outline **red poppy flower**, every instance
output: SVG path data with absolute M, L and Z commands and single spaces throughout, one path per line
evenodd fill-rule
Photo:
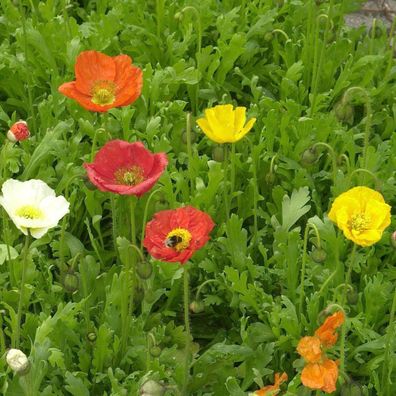
M 156 259 L 167 262 L 179 262 L 183 264 L 191 258 L 195 251 L 203 247 L 209 239 L 209 234 L 214 227 L 214 223 L 209 215 L 201 211 L 190 206 L 186 206 L 173 210 L 167 210 L 156 213 L 153 219 L 146 225 L 144 245 L 150 254 Z
M 168 161 L 165 153 L 158 153 L 154 154 L 147 150 L 141 142 L 130 143 L 122 140 L 112 140 L 105 144 L 96 155 L 93 163 L 85 163 L 84 166 L 87 171 L 90 181 L 102 191 L 111 192 L 124 195 L 135 195 L 139 197 L 151 189 L 160 177 L 167 165 Z
M 90 111 L 105 112 L 110 109 L 116 107 L 126 106 L 132 103 L 140 96 L 143 82 L 143 74 L 141 69 L 132 64 L 132 59 L 126 55 L 120 55 L 113 57 L 108 56 L 99 52 L 90 50 L 81 52 L 77 58 L 75 69 L 76 80 L 62 84 L 59 88 L 59 92 L 68 97 L 76 100 L 81 106 Z
M 22 141 L 28 139 L 30 136 L 30 132 L 28 128 L 28 126 L 26 122 L 22 120 L 19 120 L 11 126 L 7 134 L 7 138 L 12 142 Z

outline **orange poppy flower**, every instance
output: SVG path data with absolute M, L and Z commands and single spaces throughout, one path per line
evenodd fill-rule
M 301 374 L 301 380 L 304 386 L 314 389 L 321 390 L 327 393 L 333 393 L 336 389 L 336 384 L 338 376 L 338 367 L 335 361 L 326 358 L 323 362 L 315 363 L 310 363 L 305 366 Z
M 302 338 L 299 342 L 297 347 L 297 351 L 307 362 L 312 363 L 318 362 L 321 360 L 323 352 L 321 342 L 319 338 L 310 336 L 307 336 Z
M 143 75 L 142 70 L 132 64 L 132 59 L 126 55 L 120 55 L 111 57 L 99 52 L 91 50 L 82 52 L 78 55 L 75 67 L 76 80 L 71 82 L 66 82 L 59 87 L 59 92 L 68 97 L 76 100 L 81 106 L 90 111 L 105 112 L 112 108 L 126 106 L 132 103 L 140 96 L 143 82 Z
M 276 372 L 275 376 L 274 385 L 265 386 L 265 387 L 260 389 L 260 390 L 255 391 L 254 394 L 256 396 L 274 396 L 278 394 L 280 390 L 280 385 L 286 381 L 287 381 L 288 377 L 286 373 L 281 374 Z
M 319 338 L 323 346 L 327 348 L 333 346 L 337 342 L 338 334 L 334 331 L 343 324 L 345 319 L 345 315 L 342 311 L 338 311 L 326 319 L 324 323 L 315 331 L 315 336 Z

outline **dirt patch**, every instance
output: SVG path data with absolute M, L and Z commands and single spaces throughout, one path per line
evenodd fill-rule
M 366 2 L 362 7 L 360 11 L 350 14 L 345 17 L 345 21 L 348 26 L 353 27 L 358 27 L 364 25 L 371 27 L 374 19 L 383 21 L 387 26 L 391 25 L 392 21 L 396 16 L 396 0 L 372 0 Z

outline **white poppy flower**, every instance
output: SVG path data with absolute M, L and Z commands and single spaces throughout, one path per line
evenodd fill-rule
M 10 179 L 3 183 L 2 190 L 3 195 L 0 198 L 0 203 L 4 208 L 18 229 L 27 235 L 29 230 L 30 234 L 35 238 L 40 238 L 51 228 L 57 226 L 59 220 L 69 212 L 69 202 L 62 196 L 56 197 L 54 191 L 43 181 L 34 179 L 23 182 L 14 179 Z
M 21 350 L 17 349 L 11 349 L 7 352 L 6 359 L 6 360 L 10 368 L 15 372 L 22 375 L 26 373 L 28 370 L 30 365 L 27 357 Z

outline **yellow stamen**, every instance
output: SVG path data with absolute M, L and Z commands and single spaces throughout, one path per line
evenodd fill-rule
M 350 226 L 352 230 L 360 233 L 368 229 L 371 221 L 371 219 L 363 213 L 353 215 L 350 222 Z
M 33 220 L 40 219 L 44 217 L 44 215 L 42 211 L 36 207 L 30 205 L 26 205 L 21 207 L 16 211 L 16 215 L 23 218 Z
M 192 237 L 191 233 L 187 230 L 182 228 L 177 228 L 172 230 L 172 231 L 168 233 L 165 241 L 165 245 L 172 248 L 178 252 L 180 252 L 184 250 L 189 247 Z
M 141 167 L 137 166 L 133 166 L 130 168 L 122 168 L 117 170 L 114 175 L 116 181 L 120 184 L 132 186 L 139 184 L 144 181 L 144 175 L 143 170 Z
M 108 105 L 112 104 L 115 100 L 115 86 L 113 82 L 107 81 L 99 81 L 94 84 L 92 91 L 92 97 L 91 101 L 95 104 L 102 106 Z

